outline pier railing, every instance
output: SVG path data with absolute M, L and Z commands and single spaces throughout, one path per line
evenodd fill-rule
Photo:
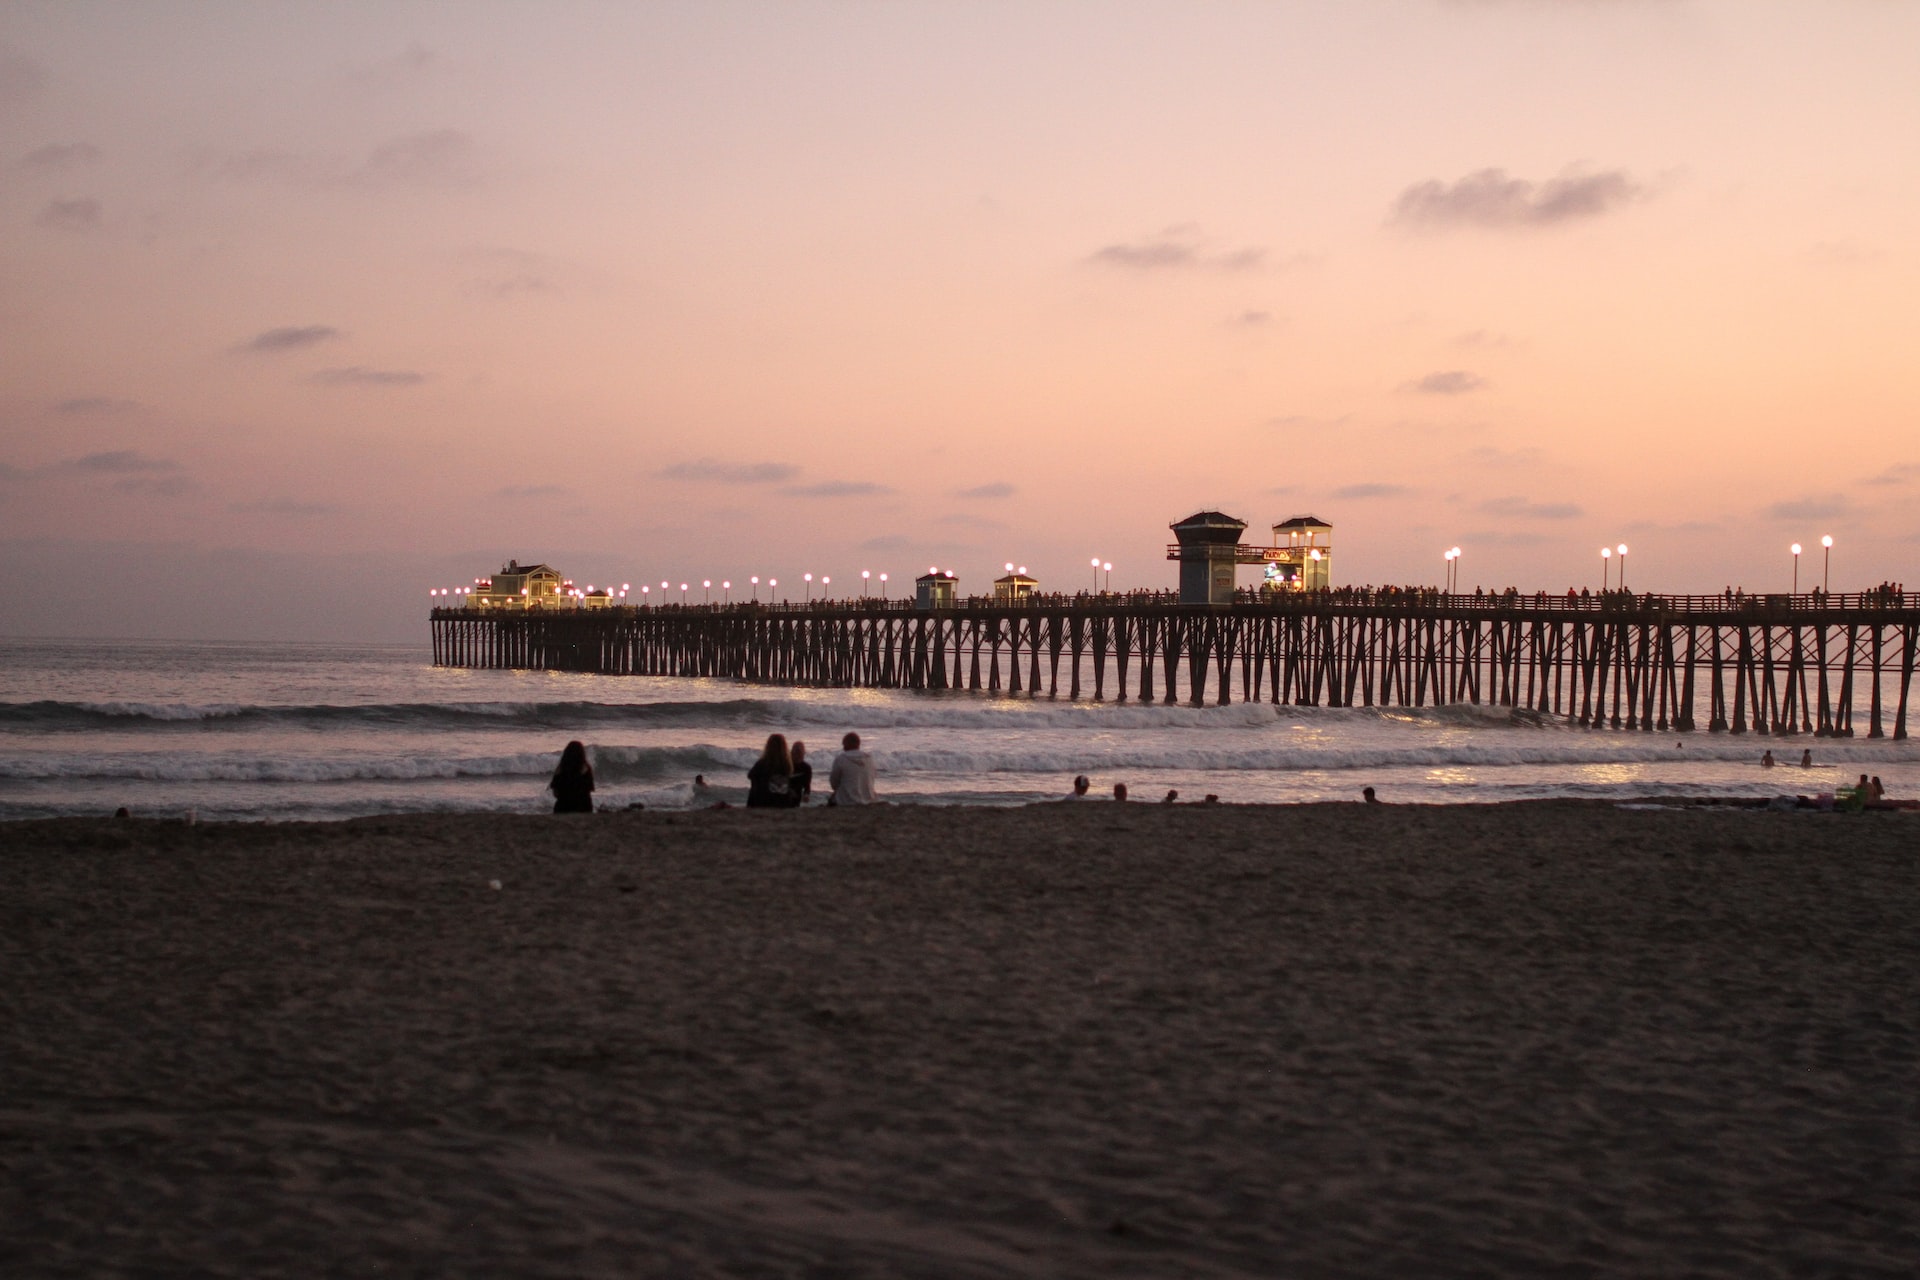
M 884 599 L 676 604 L 571 610 L 440 609 L 431 614 L 434 661 L 443 665 L 724 678 L 785 684 L 926 689 L 977 689 L 1033 696 L 1224 704 L 1239 699 L 1332 707 L 1492 705 L 1595 727 L 1692 730 L 1700 714 L 1714 731 L 1853 736 L 1857 708 L 1871 737 L 1885 736 L 1883 711 L 1892 703 L 1893 738 L 1906 738 L 1910 684 L 1920 647 L 1920 611 L 1895 590 L 1848 594 L 1712 595 L 1494 593 L 1352 588 L 1312 593 L 1247 594 L 1228 605 L 1185 604 L 1165 593 L 1045 595 L 1017 602 L 975 598 L 933 610 Z

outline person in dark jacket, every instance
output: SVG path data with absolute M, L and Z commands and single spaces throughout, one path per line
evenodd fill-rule
M 796 739 L 790 746 L 791 782 L 796 804 L 802 806 L 810 801 L 812 768 L 805 758 L 805 743 Z
M 576 740 L 568 743 L 563 750 L 559 763 L 549 783 L 549 789 L 555 796 L 553 813 L 591 813 L 593 809 L 592 793 L 595 787 L 594 776 L 582 742 Z
M 761 756 L 748 771 L 749 791 L 746 807 L 795 807 L 799 801 L 792 784 L 792 764 L 787 742 L 783 735 L 776 733 L 769 736 Z

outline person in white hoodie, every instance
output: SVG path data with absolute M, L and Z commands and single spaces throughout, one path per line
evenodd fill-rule
M 859 734 L 849 731 L 843 738 L 843 750 L 835 758 L 829 773 L 831 789 L 829 805 L 869 805 L 875 803 L 874 784 L 875 765 L 871 754 L 861 748 Z

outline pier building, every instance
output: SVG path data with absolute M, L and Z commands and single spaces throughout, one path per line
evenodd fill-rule
M 1331 525 L 1311 515 L 1294 516 L 1272 527 L 1273 542 L 1262 584 L 1264 590 L 1275 591 L 1292 590 L 1319 591 L 1331 588 Z
M 1037 579 L 1028 576 L 1024 567 L 1014 570 L 1009 565 L 1009 573 L 993 581 L 995 603 L 1019 603 L 1029 600 L 1036 594 L 1039 584 Z
M 469 599 L 475 607 L 500 609 L 549 608 L 558 607 L 571 602 L 568 593 L 572 586 L 558 571 L 543 563 L 526 566 L 519 565 L 517 560 L 510 560 L 502 569 L 488 578 L 478 578 Z
M 915 607 L 921 610 L 945 609 L 954 607 L 957 599 L 957 576 L 950 570 L 930 569 L 928 573 L 919 576 L 916 580 Z

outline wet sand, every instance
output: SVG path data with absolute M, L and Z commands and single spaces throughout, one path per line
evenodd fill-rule
M 583 818 L 423 817 L 269 826 L 65 820 L 0 826 L 0 1271 L 10 1275 L 1038 1276 L 1911 1275 L 1920 1234 L 1920 815 L 1627 810 L 1563 802 L 1478 808 L 1158 806 L 1102 803 L 1011 809 L 606 814 Z

